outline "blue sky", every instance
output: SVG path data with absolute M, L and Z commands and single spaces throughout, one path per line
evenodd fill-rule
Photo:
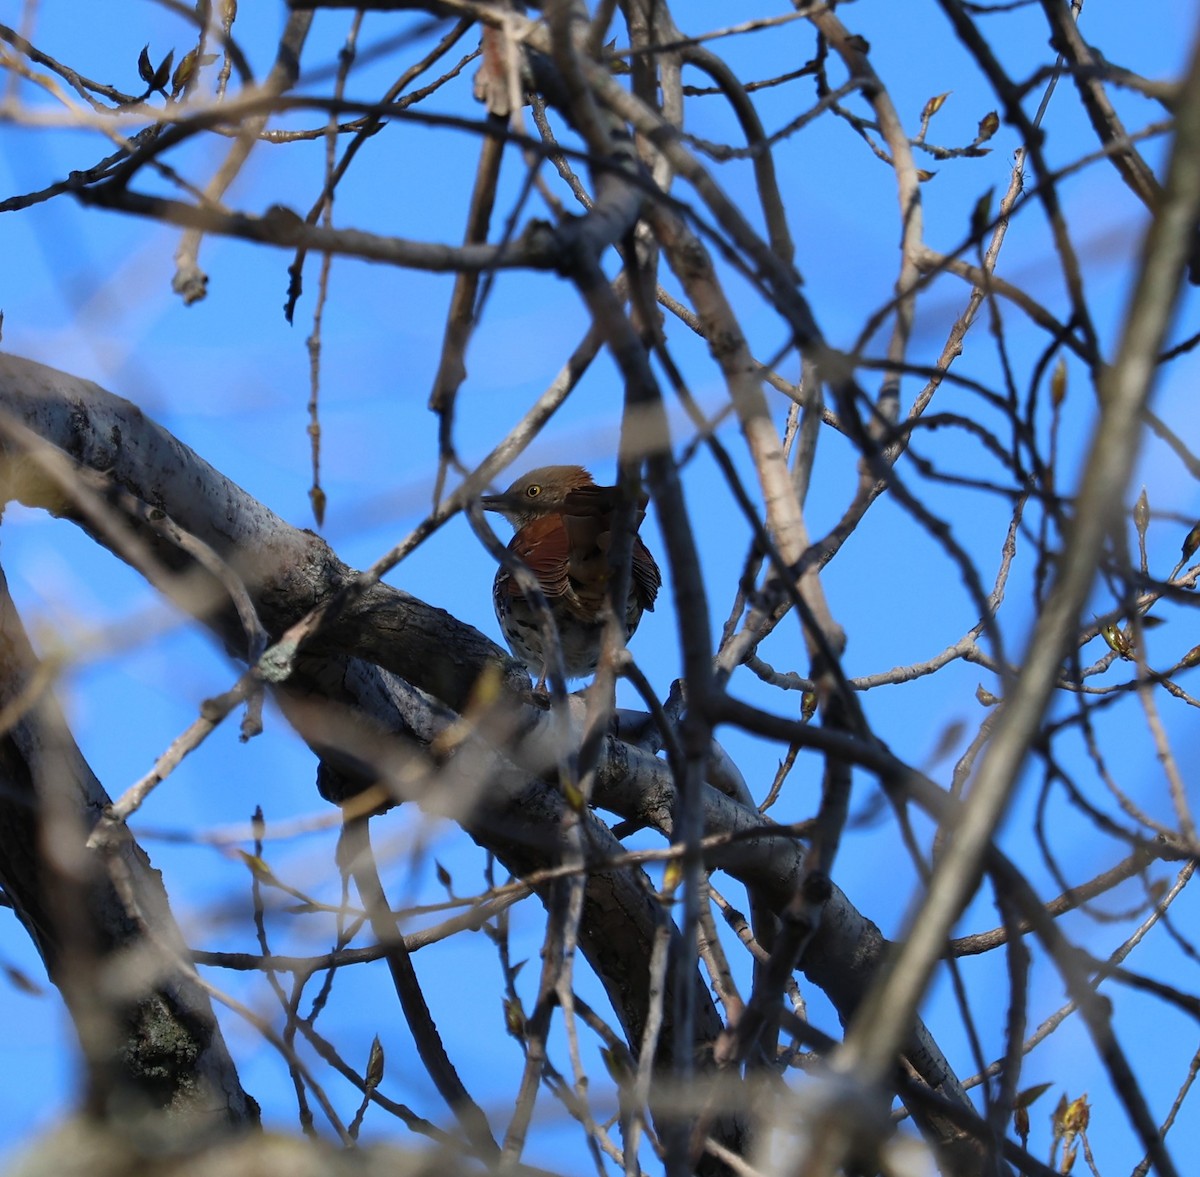
M 175 231 L 60 200 L 0 218 L 0 295 L 6 349 L 89 378 L 134 401 L 268 506 L 298 526 L 314 526 L 308 508 L 307 353 L 317 269 L 311 258 L 295 327 L 283 321 L 289 255 L 213 238 L 202 247 L 210 295 L 188 309 L 170 292 Z M 339 260 L 325 317 L 322 378 L 323 482 L 330 500 L 324 535 L 347 563 L 364 566 L 406 533 L 430 506 L 437 424 L 426 410 L 451 278 Z M 109 625 L 136 621 L 144 636 L 109 659 L 81 659 L 60 687 L 78 740 L 110 793 L 119 794 L 193 718 L 200 700 L 230 685 L 237 668 L 130 573 L 67 526 L 10 506 L 0 538 L 4 568 L 36 639 L 74 643 Z M 252 948 L 246 870 L 222 851 L 162 841 L 155 832 L 231 829 L 261 803 L 270 822 L 325 813 L 312 787 L 313 759 L 270 710 L 265 735 L 242 746 L 232 724 L 221 729 L 152 797 L 135 822 L 196 945 Z M 898 264 L 895 189 L 885 168 L 843 124 L 823 119 L 776 151 L 806 293 L 830 342 L 849 346 L 867 315 L 890 296 Z M 850 635 L 845 669 L 859 676 L 932 656 L 976 619 L 948 559 L 891 501 L 880 501 L 823 576 L 833 610 Z M 584 309 L 555 276 L 502 274 L 471 352 L 456 425 L 460 452 L 477 460 L 543 389 L 587 326 Z M 450 242 L 460 238 L 476 157 L 470 136 L 404 126 L 373 139 L 335 207 L 337 224 Z M 911 130 L 927 98 L 951 90 L 929 139 L 965 144 L 995 102 L 981 87 L 934 3 L 897 6 L 874 1 L 844 6 L 843 20 L 872 44 L 872 60 Z M 421 952 L 417 963 L 451 1054 L 500 1126 L 521 1055 L 503 1029 L 495 954 L 479 936 Z M 0 1048 L 0 1150 L 17 1143 L 68 1105 L 71 1036 L 56 997 L 0 988 L 8 1029 Z M 1063 185 L 1110 355 L 1145 217 L 1110 168 L 1092 168 Z M 79 7 L 47 0 L 38 9 L 35 43 L 87 73 L 136 90 L 136 53 L 149 41 L 153 58 L 188 45 L 183 25 L 156 4 L 131 4 L 129 21 L 80 20 Z M 911 763 L 926 766 L 949 725 L 980 721 L 974 690 L 986 673 L 962 663 L 919 683 L 870 692 L 863 702 L 878 734 Z M 383 977 L 342 973 L 325 1025 L 359 1067 L 376 1032 L 388 1048 L 387 1093 L 444 1122 L 440 1104 L 420 1076 Z M 1179 71 L 1196 21 L 1196 4 L 1159 0 L 1130 8 L 1093 2 L 1084 9 L 1084 34 L 1120 64 L 1163 78 Z M 497 637 L 490 599 L 491 564 L 461 521 L 451 522 L 388 578 Z M 460 894 L 479 889 L 481 854 L 445 823 L 425 822 L 411 805 L 378 823 L 377 839 L 395 846 L 387 873 L 395 898 L 438 898 L 434 858 L 450 868 Z M 620 382 L 604 356 L 518 468 L 564 458 L 585 461 L 603 482 L 613 475 Z M 854 829 L 838 863 L 838 883 L 887 934 L 896 933 L 914 897 L 913 874 L 888 820 Z M 709 459 L 699 455 L 684 473 L 717 626 L 724 617 L 748 537 Z M 948 249 L 963 238 L 977 197 L 1006 185 L 1016 139 L 1004 126 L 984 159 L 941 163 L 922 191 L 929 244 Z M 1025 1083 L 1069 1079 L 1094 1099 L 1093 1145 L 1117 1173 L 1139 1158 L 1102 1074 L 1081 1064 L 1081 1030 L 1069 1023 L 1029 1060 Z M 73 132 L 42 133 L 0 123 L 0 196 L 33 189 L 104 154 L 96 138 Z M 279 201 L 305 211 L 320 185 L 321 149 L 260 146 L 230 198 L 252 212 Z M 1039 210 L 1029 205 L 1014 220 L 999 268 L 1057 310 L 1063 302 Z M 990 580 L 1008 509 L 978 493 L 929 492 Z M 255 1035 L 230 1018 L 224 1022 L 245 1083 L 277 1124 L 294 1123 L 283 1066 Z M 746 76 L 769 76 L 807 61 L 812 36 L 797 23 L 717 43 Z M 836 437 L 823 440 L 807 515 L 814 536 L 836 521 L 853 489 L 854 462 Z M 281 842 L 269 854 L 277 873 L 332 900 L 338 888 L 327 832 Z M 1019 78 L 1051 60 L 1039 10 L 1032 8 L 993 23 L 1000 58 Z M 1111 843 L 1072 835 L 1079 818 L 1055 802 L 1047 819 L 1070 878 L 1085 879 L 1120 856 Z M 1139 471 L 1156 509 L 1200 517 L 1200 496 L 1159 447 L 1147 448 Z M 1138 1056 L 1161 1117 L 1196 1045 L 1191 1026 Z M 955 279 L 940 278 L 921 307 L 912 356 L 928 364 L 967 293 Z M 632 646 L 656 688 L 665 693 L 679 666 L 668 600 Z M 1112 753 L 1138 802 L 1162 812 L 1164 791 L 1140 732 Z M 1047 115 L 1051 163 L 1071 162 L 1088 130 L 1066 81 Z M 784 341 L 777 319 L 742 282 L 729 282 L 756 355 L 772 355 Z M 702 403 L 716 408 L 724 391 L 703 347 L 669 324 L 669 339 Z M 243 5 L 239 36 L 260 74 L 269 63 L 284 8 Z M 1047 896 L 1057 890 L 1027 840 L 1036 787 L 1031 777 L 1009 821 L 1011 848 Z M 1156 396 L 1164 415 L 1195 428 L 1193 359 L 1173 368 Z M 722 732 L 757 793 L 769 780 L 780 750 Z M 324 950 L 331 929 L 281 914 L 272 920 L 275 948 Z M 522 983 L 534 985 L 542 912 L 529 905 L 514 912 L 514 953 L 532 959 Z M 926 1011 L 963 1074 L 973 1071 L 940 983 Z M 42 971 L 18 924 L 0 918 L 0 960 L 40 980 Z M 1158 929 L 1135 966 L 1157 976 L 1195 969 Z M 1135 1043 L 1153 1032 L 1159 1007 L 1121 993 L 1118 1030 Z M 305 59 L 309 67 L 334 60 L 346 18 L 321 13 Z M 811 91 L 783 88 L 760 98 L 768 131 L 784 125 Z M 1064 925 L 1097 953 L 1109 952 L 1126 930 L 1073 916 Z M 775 814 L 786 821 L 811 812 L 816 765 L 799 774 Z M 550 1102 L 528 1159 L 561 1166 L 562 1140 Z M 716 141 L 736 135 L 717 99 L 706 100 L 688 129 Z M 762 652 L 784 669 L 804 668 L 796 628 L 784 625 Z M 952 468 L 979 472 L 979 453 L 936 435 L 921 444 Z M 1030 1017 L 1043 1017 L 1064 1000 L 1055 975 L 1036 969 Z M 996 367 L 983 329 L 971 336 L 964 371 L 993 380 Z M 1170 568 L 1182 536 L 1165 526 L 1151 530 L 1151 568 Z M 476 115 L 467 72 L 428 107 Z M 753 215 L 749 170 L 739 163 L 716 171 L 721 183 Z M 1062 439 L 1065 484 L 1087 440 L 1081 411 Z M 271 1009 L 264 983 L 220 973 L 216 980 L 260 1008 Z M 225 149 L 222 142 L 181 155 L 192 179 L 206 178 Z M 1003 615 L 1011 653 L 1019 650 L 1031 610 L 1014 599 Z M 688 32 L 722 25 L 727 5 L 688 5 Z M 1195 714 L 1180 707 L 1170 720 L 1179 751 L 1195 746 Z M 993 926 L 996 916 L 985 893 L 963 920 L 962 932 Z M 386 84 L 380 66 L 367 66 L 348 92 L 370 98 Z M 1022 370 L 1041 340 L 1008 318 Z M 989 974 L 980 978 L 978 1016 L 1003 998 Z M 1158 649 L 1187 649 L 1196 639 L 1169 625 Z M 1200 1132 L 1200 1117 L 1185 1103 L 1176 1139 Z M 1139 99 L 1117 95 L 1133 126 L 1150 117 Z M 747 696 L 780 706 L 745 673 L 734 682 Z M 1034 1108 L 1036 1152 L 1055 1091 Z M 971 413 L 977 404 L 951 388 L 942 408 Z M 388 35 L 388 17 L 367 20 L 364 45 Z M 512 168 L 497 207 L 506 215 L 520 175 Z M 1196 298 L 1185 300 L 1179 334 L 1195 330 Z M 1184 896 L 1175 918 L 1194 928 L 1197 902 Z M 23 5 L 0 0 L 0 20 L 16 25 Z M 370 1114 L 364 1131 L 390 1133 L 392 1124 Z M 1086 398 L 1081 371 L 1070 368 L 1071 393 Z M 863 778 L 856 806 L 867 809 L 872 785 Z M 837 1029 L 813 994 L 813 1018 Z M 996 963 L 964 962 L 967 980 Z M 998 1054 L 998 1028 L 989 1025 L 988 1058 Z M 355 1101 L 331 1086 L 348 1118 Z M 951 760 L 930 768 L 946 782 Z M 652 515 L 646 538 L 660 552 Z M 1110 906 L 1134 903 L 1129 887 Z M 1156 166 L 1161 143 L 1144 146 Z

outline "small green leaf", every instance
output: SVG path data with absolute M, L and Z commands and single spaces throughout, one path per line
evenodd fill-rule
M 662 885 L 662 892 L 666 895 L 672 894 L 683 880 L 683 867 L 681 862 L 678 858 L 669 860 L 664 870 Z
M 310 504 L 318 527 L 323 527 L 327 504 L 327 498 L 326 493 L 321 487 L 314 485 L 309 491 Z
M 1121 628 L 1114 623 L 1108 623 L 1101 628 L 1100 633 L 1109 648 L 1126 660 L 1131 660 L 1132 656 L 1133 646 L 1129 638 Z
M 563 784 L 562 791 L 567 804 L 576 814 L 582 813 L 586 809 L 586 805 L 583 794 L 574 782 L 567 780 Z
M 1061 1102 L 1054 1116 L 1056 1124 L 1061 1130 L 1061 1135 L 1068 1141 L 1087 1129 L 1090 1118 L 1090 1108 L 1086 1092 L 1077 1098 L 1066 1103 L 1065 1108 Z
M 524 1035 L 526 1022 L 524 1013 L 518 1001 L 510 998 L 505 998 L 503 1003 L 505 1026 L 508 1033 L 515 1038 L 522 1039 Z
M 609 1047 L 600 1047 L 601 1056 L 610 1077 L 618 1087 L 626 1086 L 636 1077 L 632 1074 L 624 1056 Z
M 248 867 L 253 875 L 261 882 L 268 885 L 278 885 L 278 881 L 266 861 L 258 855 L 254 855 L 239 849 L 237 853 Z
M 632 72 L 629 63 L 620 57 L 614 56 L 616 48 L 616 39 L 614 38 L 604 46 L 604 57 L 610 73 L 617 75 L 626 75 Z

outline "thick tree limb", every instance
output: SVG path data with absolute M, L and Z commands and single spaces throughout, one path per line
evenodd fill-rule
M 72 1014 L 85 1055 L 89 1109 L 143 1145 L 194 1142 L 225 1129 L 258 1124 L 258 1106 L 242 1088 L 206 993 L 179 963 L 188 952 L 170 911 L 161 878 L 123 827 L 103 853 L 85 850 L 86 836 L 110 800 L 70 736 L 0 575 L 0 704 L 12 722 L 0 736 L 0 886 L 34 942 Z

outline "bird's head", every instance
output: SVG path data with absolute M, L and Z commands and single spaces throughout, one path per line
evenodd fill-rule
M 501 513 L 517 530 L 543 515 L 566 510 L 569 496 L 583 488 L 595 486 L 592 476 L 585 468 L 575 465 L 556 465 L 541 467 L 530 471 L 515 481 L 501 494 L 482 496 L 480 501 L 484 509 Z

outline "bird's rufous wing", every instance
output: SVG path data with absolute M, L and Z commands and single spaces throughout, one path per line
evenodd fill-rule
M 635 535 L 632 556 L 632 575 L 633 585 L 644 610 L 653 611 L 656 598 L 662 582 L 659 568 L 646 546 L 639 537 Z
M 520 529 L 508 547 L 534 574 L 547 597 L 561 599 L 581 616 L 590 619 L 602 607 L 609 580 L 608 555 L 611 544 L 610 517 L 597 514 L 563 514 L 553 513 L 535 519 Z M 643 608 L 651 611 L 662 581 L 659 569 L 644 543 L 634 535 L 632 570 L 633 587 Z M 516 578 L 509 577 L 503 589 L 512 597 L 524 596 Z
M 570 593 L 569 538 L 561 515 L 553 514 L 536 518 L 517 532 L 509 545 L 509 550 L 527 566 L 537 579 L 544 594 L 550 597 L 564 597 Z M 515 578 L 510 578 L 507 590 L 512 597 L 524 596 Z
M 607 562 L 611 541 L 611 514 L 618 504 L 617 488 L 593 485 L 575 489 L 565 496 L 563 508 L 567 516 L 566 524 L 576 557 L 572 562 L 572 579 L 585 580 L 583 573 L 597 559 Z M 655 561 L 641 539 L 635 533 L 632 558 L 632 583 L 640 604 L 644 609 L 652 610 L 661 584 L 661 574 Z M 646 496 L 641 494 L 634 519 L 634 531 L 639 528 L 645 516 Z M 597 582 L 603 578 L 593 577 Z
M 594 609 L 598 609 L 608 585 L 610 552 L 612 539 L 611 516 L 573 516 L 565 516 L 566 530 L 571 542 L 570 578 L 579 598 Z M 657 565 L 643 541 L 635 533 L 632 549 L 632 587 L 642 608 L 652 611 L 661 583 L 661 576 Z

